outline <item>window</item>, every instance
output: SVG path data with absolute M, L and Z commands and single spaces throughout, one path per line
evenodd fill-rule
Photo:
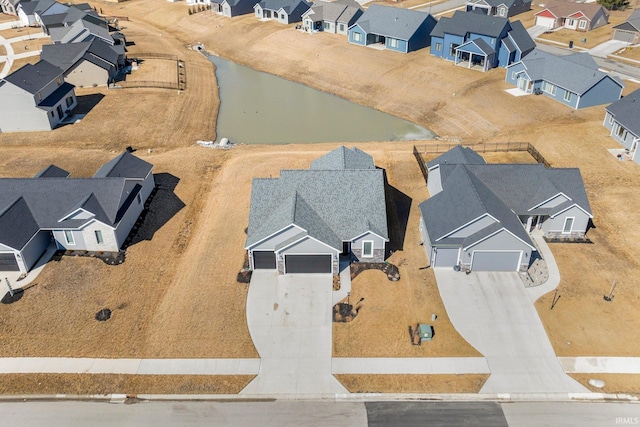
M 66 106 L 69 107 L 71 106 L 73 102 L 73 98 L 70 96 L 66 98 Z
M 566 217 L 565 220 L 562 233 L 565 234 L 571 233 L 572 229 L 572 226 L 574 221 L 574 217 Z
M 572 98 L 572 93 L 568 91 L 565 91 L 564 96 L 564 101 L 569 102 L 571 102 Z
M 281 14 L 280 17 L 283 21 L 285 18 L 285 14 Z
M 328 22 L 324 22 L 324 29 L 326 30 L 330 30 L 331 24 Z
M 619 125 L 616 133 L 617 137 L 621 139 L 622 140 L 626 140 L 627 135 L 627 131 L 624 127 L 620 126 Z
M 102 233 L 100 230 L 96 230 L 94 231 L 95 235 L 97 244 L 102 244 L 104 243 Z
M 575 20 L 573 19 L 568 19 L 567 22 L 567 26 L 572 27 L 574 26 L 575 22 Z
M 556 86 L 546 81 L 543 81 L 542 85 L 542 89 L 543 91 L 552 95 L 555 95 L 556 93 Z
M 342 24 L 339 24 L 339 29 L 340 31 L 344 31 L 345 27 L 344 24 L 340 23 Z
M 505 17 L 506 15 L 506 9 L 504 8 L 500 8 L 498 12 L 500 17 Z
M 613 125 L 612 124 L 614 123 L 614 119 L 613 115 L 609 115 L 609 124 Z
M 362 41 L 362 34 L 357 32 L 354 32 L 353 35 L 353 40 L 357 42 L 358 42 Z
M 64 231 L 66 242 L 66 243 L 70 245 L 74 245 L 75 244 L 73 235 L 72 231 L 68 230 L 66 230 Z
M 138 204 L 141 204 L 141 197 L 139 193 L 137 196 L 137 200 Z
M 585 29 L 587 25 L 587 22 L 584 20 L 580 20 L 578 26 L 578 28 L 583 29 Z
M 398 47 L 398 40 L 393 38 L 389 38 L 389 47 L 396 48 Z
M 435 50 L 439 52 L 442 50 L 442 43 L 438 42 L 435 45 Z
M 373 257 L 373 241 L 363 241 L 362 252 L 362 256 L 365 257 Z
M 493 47 L 494 46 L 496 41 L 496 40 L 495 38 L 491 38 L 490 43 Z
M 450 56 L 455 56 L 456 54 L 456 50 L 459 46 L 459 44 L 451 44 L 450 47 Z

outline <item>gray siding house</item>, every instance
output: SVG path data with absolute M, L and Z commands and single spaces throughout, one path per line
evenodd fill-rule
M 628 151 L 630 158 L 640 164 L 640 156 L 636 155 L 640 141 L 640 89 L 639 89 L 613 103 L 605 108 L 606 112 L 603 125 L 610 130 L 610 136 L 620 143 Z
M 466 5 L 466 11 L 485 14 L 491 16 L 496 16 L 505 18 L 514 16 L 518 14 L 531 10 L 531 0 L 467 0 Z
M 0 80 L 0 132 L 37 131 L 53 130 L 77 104 L 73 85 L 65 82 L 61 69 L 41 59 L 38 63 L 26 65 Z
M 319 0 L 308 10 L 302 15 L 303 29 L 308 33 L 319 32 L 328 32 L 346 35 L 349 27 L 354 24 L 363 12 L 359 4 L 353 0 L 337 0 L 332 2 Z
M 626 42 L 630 44 L 635 44 L 640 43 L 640 9 L 635 9 L 630 16 L 626 21 L 620 24 L 613 27 L 613 32 L 612 39 Z
M 97 86 L 107 85 L 115 80 L 121 67 L 124 67 L 125 60 L 122 45 L 113 46 L 99 39 L 94 39 L 87 42 L 46 45 L 42 46 L 41 59 L 49 62 L 62 70 L 66 81 L 78 87 Z
M 430 198 L 420 204 L 421 217 L 419 229 L 424 246 L 432 267 L 458 267 L 475 271 L 523 271 L 528 268 L 532 255 L 536 249 L 528 233 L 536 229 L 549 236 L 583 237 L 588 227 L 592 214 L 580 172 L 576 169 L 548 169 L 538 164 L 487 164 L 472 150 L 458 146 L 428 164 L 428 178 Z
M 360 261 L 382 262 L 385 258 L 388 239 L 386 211 L 384 172 L 374 166 L 372 157 L 357 148 L 340 147 L 312 162 L 310 170 L 282 170 L 279 178 L 257 178 L 253 180 L 247 237 L 245 248 L 248 252 L 250 269 L 277 269 L 280 274 L 303 273 L 339 273 L 339 258 L 341 254 Z
M 262 19 L 275 20 L 283 24 L 289 24 L 299 22 L 302 20 L 302 14 L 312 7 L 312 3 L 302 0 L 262 0 L 254 6 L 255 17 Z
M 0 6 L 1 12 L 5 14 L 17 16 L 17 7 L 20 0 L 0 0 Z
M 580 32 L 586 32 L 607 24 L 609 15 L 607 10 L 600 5 L 595 3 L 564 1 L 563 0 L 552 0 L 544 4 L 544 9 L 535 14 L 535 25 L 544 27 L 550 29 L 563 28 L 573 30 Z
M 620 79 L 600 71 L 598 65 L 587 52 L 558 56 L 535 49 L 520 61 L 507 67 L 505 80 L 527 93 L 534 93 L 543 94 L 561 103 L 576 109 L 584 108 L 614 102 L 620 99 L 624 85 Z
M 254 11 L 254 6 L 257 4 L 258 0 L 211 0 L 211 10 L 218 14 L 229 17 L 231 17 L 253 13 Z
M 128 153 L 123 153 L 100 168 L 93 178 L 69 178 L 69 173 L 52 165 L 30 178 L 0 178 L 0 271 L 16 271 L 27 273 L 53 242 L 58 249 L 114 252 L 120 249 L 144 207 L 144 203 L 155 186 L 152 171 L 152 165 Z

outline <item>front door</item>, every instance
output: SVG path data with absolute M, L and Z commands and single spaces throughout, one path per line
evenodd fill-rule
M 527 87 L 527 79 L 526 79 L 521 76 L 519 76 L 517 81 L 518 83 L 518 88 L 523 91 L 526 91 Z

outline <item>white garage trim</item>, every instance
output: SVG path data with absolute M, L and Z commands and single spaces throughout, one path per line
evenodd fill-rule
M 476 253 L 490 253 L 497 254 L 504 253 L 502 254 L 510 253 L 514 253 L 512 254 L 518 253 L 518 259 L 517 263 L 513 269 L 514 270 L 494 270 L 497 271 L 518 271 L 520 267 L 522 261 L 523 251 L 505 250 L 474 250 L 472 253 L 471 262 L 470 267 L 473 272 L 474 269 L 473 264 L 474 264 Z

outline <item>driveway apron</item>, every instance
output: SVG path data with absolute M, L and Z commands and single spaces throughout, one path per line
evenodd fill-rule
M 310 274 L 278 275 L 275 271 L 257 270 L 253 272 L 247 299 L 247 316 L 248 326 L 252 339 L 261 358 L 259 375 L 240 393 L 245 394 L 293 394 L 304 395 L 346 393 L 345 388 L 331 375 L 332 335 L 332 276 L 327 274 Z
M 473 272 L 468 275 L 448 269 L 435 269 L 438 287 L 449 317 L 457 331 L 472 345 L 486 357 L 491 373 L 480 393 L 539 393 L 562 392 L 589 392 L 583 386 L 565 374 L 557 358 L 534 306 L 517 273 Z

